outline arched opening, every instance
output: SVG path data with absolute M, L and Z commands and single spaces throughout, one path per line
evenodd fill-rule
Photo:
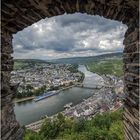
M 60 82 L 64 83 L 70 81 L 71 77 L 66 76 L 69 73 L 58 74 L 65 69 L 60 65 L 59 69 L 62 70 L 57 73 L 55 78 L 52 73 L 49 73 L 49 67 L 53 67 L 53 63 L 60 64 L 85 65 L 83 66 L 89 67 L 91 71 L 93 66 L 93 72 L 99 74 L 90 78 L 89 80 L 84 80 L 87 84 L 86 87 L 91 87 L 91 89 L 82 90 L 78 88 L 74 88 L 69 91 L 65 91 L 61 96 L 57 96 L 57 100 L 51 98 L 52 102 L 49 97 L 49 99 L 41 105 L 33 102 L 33 100 L 25 103 L 15 104 L 15 111 L 17 115 L 17 120 L 23 125 L 27 125 L 34 122 L 39 120 L 43 115 L 54 115 L 60 111 L 63 111 L 65 104 L 72 103 L 77 104 L 85 98 L 89 97 L 93 94 L 89 93 L 95 91 L 96 87 L 103 85 L 100 80 L 100 79 L 104 80 L 99 75 L 108 74 L 113 75 L 122 80 L 121 76 L 123 75 L 122 61 L 123 41 L 125 32 L 127 28 L 126 26 L 116 21 L 112 21 L 98 16 L 93 16 L 85 14 L 76 13 L 74 14 L 63 15 L 51 18 L 47 18 L 38 22 L 27 28 L 19 32 L 13 36 L 13 47 L 14 51 L 13 55 L 15 60 L 14 71 L 15 74 L 11 74 L 11 83 L 17 84 L 19 83 L 17 98 L 22 100 L 22 98 L 26 99 L 31 99 L 30 93 L 24 93 L 26 90 L 26 86 L 32 86 L 34 90 L 32 95 L 37 96 L 35 92 L 37 88 L 40 88 L 47 85 L 47 89 L 56 84 L 65 88 L 65 84 L 59 84 Z M 33 65 L 32 59 L 39 59 L 43 60 L 50 63 L 51 65 L 45 69 L 40 69 L 39 74 L 37 68 L 41 68 L 41 64 L 38 67 Z M 93 65 L 99 65 L 98 68 L 94 68 Z M 51 76 L 46 76 L 47 72 L 42 72 L 48 70 L 48 74 Z M 99 78 L 99 82 L 98 80 L 91 80 L 94 79 Z M 72 96 L 67 96 L 70 92 Z M 55 68 L 53 69 L 50 70 L 55 72 Z M 58 84 L 55 79 L 59 80 Z M 73 84 L 77 84 L 73 80 Z M 39 81 L 41 77 L 42 81 Z M 110 103 L 110 109 L 112 107 Z M 36 60 L 36 65 L 38 64 Z M 72 77 L 75 79 L 77 77 Z M 28 71 L 31 71 L 29 74 Z M 42 67 L 46 67 L 44 65 Z M 34 71 L 32 72 L 32 68 Z M 43 77 L 45 78 L 43 81 Z M 52 81 L 52 77 L 54 77 Z M 67 78 L 67 80 L 63 79 Z
M 56 59 L 70 57 L 75 57 L 90 56 L 102 54 L 104 53 L 121 52 L 123 51 L 123 44 L 124 34 L 127 29 L 127 26 L 119 22 L 103 18 L 103 17 L 77 13 L 73 14 L 66 14 L 59 16 L 55 16 L 51 18 L 47 18 L 43 19 L 36 23 L 13 35 L 13 48 L 14 52 L 13 55 L 15 59 L 22 58 L 30 58 L 46 60 L 52 59 Z M 97 52 L 96 49 L 100 49 Z M 22 50 L 23 48 L 23 52 L 21 52 Z M 85 50 L 89 50 L 89 52 Z
M 139 61 L 138 56 L 139 58 L 138 41 L 138 1 L 134 2 L 130 1 L 125 3 L 120 1 L 117 3 L 110 1 L 109 3 L 105 2 L 80 1 L 67 1 L 69 2 L 51 1 L 47 2 L 41 1 L 40 2 L 31 0 L 31 1 L 21 1 L 17 3 L 13 2 L 2 1 L 2 97 L 1 95 L 2 103 L 2 139 L 18 139 L 22 134 L 21 129 L 19 129 L 19 126 L 15 119 L 15 116 L 13 112 L 13 106 L 11 100 L 14 93 L 14 86 L 9 84 L 10 78 L 10 73 L 12 69 L 13 65 L 13 61 L 10 55 L 12 52 L 12 43 L 11 45 L 12 38 L 12 34 L 34 23 L 40 19 L 47 17 L 51 17 L 57 15 L 63 14 L 65 12 L 69 13 L 80 12 L 85 12 L 92 15 L 95 14 L 108 18 L 120 21 L 128 25 L 128 29 L 126 33 L 124 42 L 125 46 L 124 53 L 124 70 L 125 74 L 124 78 L 125 82 L 125 91 L 127 92 L 125 100 L 125 110 L 124 117 L 125 131 L 126 139 L 138 139 L 138 107 L 139 100 L 138 102 L 139 80 L 138 72 L 139 66 Z

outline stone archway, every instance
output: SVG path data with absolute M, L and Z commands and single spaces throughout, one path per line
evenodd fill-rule
M 1 40 L 2 46 L 1 50 L 2 54 L 1 60 L 2 64 L 1 71 L 2 81 L 1 88 L 2 86 L 1 102 L 2 112 L 1 110 L 2 116 L 2 133 L 1 131 L 2 140 L 13 140 L 22 139 L 23 130 L 20 127 L 18 123 L 15 118 L 15 115 L 13 109 L 12 99 L 16 91 L 16 87 L 14 85 L 10 85 L 10 73 L 13 68 L 13 59 L 11 56 L 12 50 L 13 52 L 12 45 L 12 34 L 13 34 L 38 21 L 43 18 L 55 16 L 60 15 L 66 13 L 73 13 L 77 12 L 86 13 L 92 15 L 97 15 L 122 22 L 128 26 L 128 29 L 125 35 L 124 44 L 125 45 L 123 58 L 124 64 L 124 77 L 125 89 L 126 97 L 124 103 L 125 107 L 124 120 L 124 127 L 125 135 L 126 139 L 131 140 L 138 140 L 139 134 L 139 73 L 139 45 L 138 47 L 139 39 L 139 34 L 138 27 L 139 29 L 138 8 L 138 4 L 139 4 L 138 0 L 125 0 L 127 1 L 121 0 L 23 0 L 16 1 L 12 0 L 8 1 L 9 0 L 2 0 L 2 17 L 1 15 L 2 21 L 2 36 Z

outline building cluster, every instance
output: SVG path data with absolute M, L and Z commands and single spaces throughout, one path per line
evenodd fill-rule
M 87 99 L 83 99 L 85 100 L 79 104 L 78 104 L 75 106 L 68 108 L 64 111 L 63 112 L 64 115 L 68 117 L 75 118 L 85 118 L 90 119 L 96 115 L 97 113 L 101 113 L 109 111 L 114 111 L 121 107 L 123 104 L 121 99 L 120 94 L 116 94 L 113 89 L 107 88 L 103 88 L 98 92 L 94 94 L 94 95 Z
M 19 70 L 14 70 L 11 74 L 11 83 L 14 83 L 19 84 L 18 91 L 22 93 L 23 91 L 25 92 L 27 85 L 30 85 L 33 89 L 37 89 L 43 87 L 41 86 L 46 86 L 46 89 L 48 89 L 51 87 L 67 86 L 74 83 L 74 82 L 78 81 L 81 77 L 81 73 L 77 72 L 73 72 L 68 69 L 73 66 L 69 64 L 45 64 L 40 67 L 32 67 L 27 69 Z
M 96 115 L 97 113 L 101 113 L 109 111 L 114 111 L 118 109 L 123 106 L 123 101 L 124 97 L 123 86 L 124 88 L 123 80 L 114 76 L 110 75 L 104 75 L 103 78 L 106 82 L 105 83 L 113 86 L 109 87 L 104 87 L 97 92 L 93 94 L 90 98 L 86 99 L 84 99 L 84 101 L 80 103 L 75 106 L 67 108 L 67 109 L 62 112 L 65 116 L 73 118 L 85 118 L 90 119 Z
M 97 114 L 101 114 L 105 112 L 109 112 L 111 111 L 113 112 L 117 110 L 122 107 L 123 107 L 123 101 L 124 97 L 123 86 L 124 88 L 123 80 L 114 76 L 108 75 L 104 75 L 103 78 L 104 79 L 106 84 L 110 84 L 112 86 L 108 87 L 107 86 L 102 88 L 97 92 L 95 94 L 94 92 L 92 96 L 87 99 L 85 99 L 80 103 L 76 105 L 72 106 L 72 103 L 69 103 L 64 106 L 66 109 L 60 113 L 65 115 L 64 116 L 76 119 L 85 118 L 90 120 L 91 119 Z M 26 126 L 29 129 L 31 129 L 37 132 L 39 131 L 44 119 L 40 122 L 38 121 Z M 57 118 L 58 113 L 54 115 L 49 117 L 47 115 L 43 117 L 46 118 L 46 117 L 52 120 Z

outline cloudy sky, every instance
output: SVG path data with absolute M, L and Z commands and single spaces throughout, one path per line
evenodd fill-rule
M 77 14 L 65 15 L 49 18 L 44 19 L 28 27 L 14 35 L 13 36 L 14 58 L 23 58 L 46 59 L 53 59 L 71 57 L 77 57 L 98 55 L 100 54 L 114 52 L 121 52 L 123 49 L 123 43 L 124 34 L 127 28 L 126 26 L 119 22 L 106 19 L 102 17 L 96 16 L 92 16 L 85 14 L 75 13 Z

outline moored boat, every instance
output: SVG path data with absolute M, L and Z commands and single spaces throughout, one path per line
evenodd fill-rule
M 55 90 L 53 91 L 45 92 L 45 93 L 39 96 L 36 96 L 34 100 L 36 102 L 44 99 L 57 94 L 59 93 L 59 90 Z
M 71 107 L 73 103 L 72 102 L 65 105 L 64 104 L 64 108 L 70 108 Z

